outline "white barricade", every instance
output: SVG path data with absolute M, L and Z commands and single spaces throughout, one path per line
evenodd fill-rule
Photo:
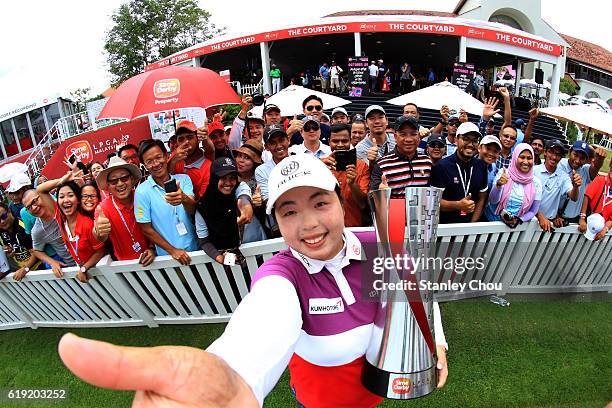
M 287 246 L 281 238 L 243 245 L 241 251 L 246 259 L 246 267 L 224 267 L 213 261 L 201 251 L 190 253 L 192 264 L 185 267 L 168 256 L 159 257 L 146 269 L 134 261 L 111 262 L 108 256 L 88 272 L 92 278 L 84 285 L 76 279 L 76 268 L 66 268 L 61 279 L 56 278 L 51 271 L 32 271 L 20 282 L 14 281 L 11 274 L 0 282 L 0 330 L 27 327 L 70 327 L 157 326 L 161 324 L 186 324 L 228 321 L 239 302 L 248 292 L 251 279 L 259 265 Z M 463 282 L 478 281 L 485 284 L 502 283 L 502 289 L 479 288 L 463 291 L 441 291 L 435 294 L 438 300 L 445 301 L 492 294 L 519 293 L 546 293 L 612 291 L 612 233 L 597 242 L 588 241 L 571 225 L 551 233 L 542 233 L 536 221 L 531 221 L 511 230 L 500 222 L 484 223 L 439 225 L 436 257 L 455 259 L 459 257 L 484 257 L 486 267 L 481 269 L 474 268 L 459 272 L 443 269 L 436 270 L 438 282 Z M 361 231 L 373 228 L 354 228 Z

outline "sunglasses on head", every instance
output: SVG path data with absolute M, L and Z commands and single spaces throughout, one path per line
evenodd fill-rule
M 306 107 L 306 110 L 310 112 L 314 110 L 319 111 L 323 110 L 322 109 L 322 105 L 311 105 Z
M 304 124 L 303 129 L 305 132 L 316 131 L 320 129 L 320 127 L 318 124 L 314 123 L 309 123 L 305 125 Z

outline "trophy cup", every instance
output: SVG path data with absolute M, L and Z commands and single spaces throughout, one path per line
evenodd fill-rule
M 383 273 L 384 282 L 394 284 L 412 282 L 411 287 L 405 284 L 403 288 L 391 290 L 389 284 L 379 292 L 380 301 L 370 341 L 366 353 L 366 360 L 361 377 L 362 383 L 368 390 L 382 397 L 394 399 L 412 399 L 427 395 L 434 391 L 437 385 L 436 350 L 433 328 L 433 292 L 419 288 L 419 281 L 432 281 L 433 273 L 427 262 L 421 262 L 416 269 L 413 262 L 409 262 L 410 267 L 398 269 L 396 265 Z M 379 257 L 394 258 L 399 255 L 409 260 L 434 256 L 440 203 L 443 189 L 432 187 L 407 187 L 405 199 L 391 199 L 391 189 L 376 190 L 368 194 L 377 236 Z

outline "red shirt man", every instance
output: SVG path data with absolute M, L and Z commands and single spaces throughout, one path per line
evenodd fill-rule
M 108 191 L 110 195 L 105 200 L 101 202 L 96 210 L 95 219 L 95 235 L 98 240 L 103 241 L 110 239 L 113 246 L 115 257 L 119 260 L 128 260 L 139 259 L 140 263 L 146 266 L 153 261 L 155 254 L 139 223 L 136 222 L 134 210 L 134 186 L 138 184 L 141 174 L 137 166 L 128 163 L 117 157 L 113 157 L 110 161 L 108 167 L 98 174 L 97 181 L 100 188 Z

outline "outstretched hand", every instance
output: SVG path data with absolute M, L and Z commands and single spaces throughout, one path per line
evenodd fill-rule
M 483 112 L 482 116 L 485 121 L 489 119 L 496 114 L 500 112 L 500 109 L 496 109 L 497 105 L 498 105 L 499 101 L 496 97 L 491 97 L 486 100 L 483 108 Z
M 247 383 L 219 357 L 196 348 L 177 346 L 168 346 L 141 348 L 116 346 L 108 343 L 80 338 L 70 333 L 63 336 L 58 347 L 60 356 L 65 365 L 76 375 L 90 384 L 109 389 L 137 391 L 132 406 L 143 407 L 258 407 L 258 402 Z

